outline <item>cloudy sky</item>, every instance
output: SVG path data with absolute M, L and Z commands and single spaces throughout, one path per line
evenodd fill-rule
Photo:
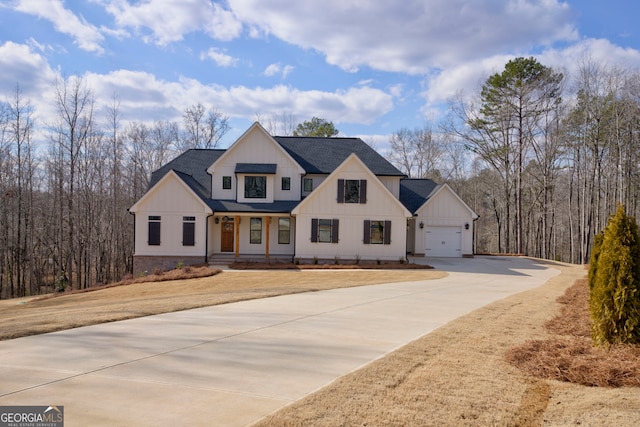
M 383 144 L 389 134 L 401 128 L 421 126 L 427 117 L 437 121 L 447 100 L 457 92 L 473 93 L 490 73 L 500 71 L 508 60 L 518 56 L 535 56 L 540 62 L 570 74 L 586 56 L 600 63 L 640 69 L 640 3 L 636 0 L 381 0 L 225 0 L 0 0 L 0 100 L 11 94 L 18 83 L 24 95 L 36 108 L 40 124 L 51 120 L 53 87 L 57 76 L 81 75 L 89 83 L 99 103 L 106 103 L 116 94 L 120 100 L 122 120 L 179 120 L 185 107 L 201 102 L 229 116 L 232 130 L 222 143 L 229 146 L 259 115 L 293 114 L 297 123 L 315 116 L 333 121 L 343 136 L 360 136 L 373 145 Z

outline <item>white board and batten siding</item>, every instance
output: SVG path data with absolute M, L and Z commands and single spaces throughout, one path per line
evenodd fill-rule
M 259 126 L 254 125 L 223 154 L 208 170 L 212 177 L 212 198 L 223 200 L 236 200 L 240 202 L 260 202 L 269 203 L 275 200 L 299 200 L 301 192 L 301 177 L 304 172 L 298 164 Z M 237 163 L 260 164 L 277 164 L 276 173 L 267 175 L 267 198 L 262 200 L 244 199 L 244 175 L 264 175 L 262 174 L 236 174 L 236 167 Z M 228 189 L 223 189 L 222 183 L 224 175 L 231 177 L 232 187 Z M 284 176 L 290 178 L 290 190 L 282 190 L 281 180 Z
M 206 252 L 206 221 L 211 212 L 206 206 L 174 172 L 168 174 L 137 203 L 129 210 L 135 214 L 135 255 L 152 256 L 203 256 Z M 185 217 L 195 218 L 195 244 L 191 246 L 183 246 L 183 223 Z M 149 216 L 160 217 L 160 245 L 148 245 L 149 221 Z
M 418 210 L 415 220 L 416 225 L 423 223 L 424 227 L 415 226 L 415 248 L 416 254 L 424 253 L 425 257 L 460 257 L 473 254 L 473 221 L 477 217 L 453 192 L 448 186 L 444 186 Z
M 314 258 L 350 260 L 354 259 L 369 260 L 390 260 L 397 261 L 406 255 L 406 222 L 410 214 L 386 187 L 356 156 L 352 155 L 339 167 L 310 195 L 293 211 L 296 217 L 296 257 L 304 259 Z M 338 180 L 366 180 L 366 203 L 338 203 Z M 338 219 L 338 243 L 311 242 L 313 219 Z M 365 244 L 364 239 L 364 225 L 366 220 L 375 221 L 390 221 L 391 232 L 389 244 Z

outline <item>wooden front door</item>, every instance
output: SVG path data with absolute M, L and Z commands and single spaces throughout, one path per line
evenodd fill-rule
M 234 252 L 234 221 L 222 221 L 221 244 L 221 252 Z

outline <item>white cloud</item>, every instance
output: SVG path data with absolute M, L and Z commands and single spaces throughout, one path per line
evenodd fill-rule
M 172 42 L 182 40 L 185 34 L 201 30 L 216 40 L 230 40 L 237 37 L 242 30 L 242 26 L 232 13 L 221 6 L 208 0 L 186 0 L 176 1 L 156 0 L 143 0 L 132 4 L 125 0 L 100 0 L 107 12 L 113 16 L 117 25 L 121 28 L 130 28 L 145 35 L 146 30 L 150 30 L 151 34 L 144 36 L 145 41 L 165 45 Z
M 87 51 L 99 53 L 104 52 L 101 43 L 104 39 L 100 31 L 95 27 L 65 8 L 61 0 L 20 0 L 14 3 L 15 10 L 40 17 L 49 21 L 53 24 L 56 31 L 66 34 L 74 38 L 74 43 L 80 48 Z
M 460 93 L 467 99 L 480 93 L 481 87 L 491 74 L 502 72 L 506 63 L 517 56 L 533 56 L 529 54 L 509 55 L 502 54 L 464 63 L 443 69 L 429 77 L 427 81 L 427 89 L 423 92 L 426 102 L 422 109 L 423 112 L 435 111 L 450 99 Z M 565 74 L 565 78 L 570 82 L 577 75 L 579 66 L 587 59 L 604 67 L 619 67 L 625 69 L 640 69 L 640 51 L 634 49 L 619 47 L 604 39 L 584 39 L 579 42 L 563 48 L 549 48 L 534 56 L 542 64 Z
M 122 116 L 130 120 L 150 121 L 157 120 L 181 120 L 181 115 L 184 108 L 198 102 L 216 107 L 233 118 L 250 118 L 258 111 L 265 115 L 278 114 L 283 111 L 293 111 L 301 117 L 319 116 L 337 123 L 343 122 L 369 124 L 393 109 L 392 96 L 378 89 L 366 88 L 352 88 L 342 91 L 328 92 L 315 90 L 305 91 L 283 85 L 279 85 L 269 88 L 240 86 L 226 87 L 218 85 L 205 85 L 194 79 L 181 78 L 177 81 L 163 81 L 146 72 L 120 70 L 104 75 L 91 73 L 86 76 L 88 86 L 94 88 L 96 99 L 106 101 L 115 93 L 119 96 Z
M 264 75 L 270 77 L 275 75 L 279 73 L 281 69 L 281 65 L 278 63 L 275 63 L 268 65 L 264 72 Z
M 290 65 L 285 65 L 284 67 L 279 63 L 275 63 L 268 65 L 264 72 L 265 76 L 271 77 L 278 74 L 281 74 L 282 79 L 286 79 L 287 76 L 293 71 L 295 67 Z
M 474 60 L 504 52 L 513 52 L 551 44 L 556 41 L 576 40 L 577 33 L 570 21 L 571 17 L 568 5 L 557 0 L 478 0 L 471 2 L 467 0 L 407 0 L 400 5 L 392 0 L 369 2 L 354 0 L 308 0 L 304 2 L 292 2 L 284 0 L 229 0 L 229 4 L 235 15 L 251 28 L 259 28 L 265 33 L 302 47 L 316 49 L 324 54 L 328 62 L 351 72 L 365 65 L 380 70 L 420 74 L 436 68 L 450 67 L 463 61 Z
M 50 67 L 46 59 L 42 56 L 34 51 L 30 46 L 11 42 L 6 42 L 0 46 L 0 95 L 11 96 L 15 91 L 16 85 L 19 85 L 21 91 L 25 97 L 34 99 L 34 102 L 41 102 L 46 93 L 51 91 L 54 87 L 56 79 L 59 74 Z
M 234 66 L 238 63 L 238 59 L 226 54 L 218 48 L 210 48 L 207 52 L 203 52 L 199 55 L 201 60 L 210 59 L 214 61 L 218 66 L 225 67 L 230 67 Z

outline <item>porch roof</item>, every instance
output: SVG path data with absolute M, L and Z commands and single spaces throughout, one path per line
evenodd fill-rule
M 277 201 L 270 203 L 243 203 L 232 200 L 211 200 L 208 205 L 213 209 L 215 213 L 222 212 L 254 213 L 290 213 L 299 202 L 300 201 Z

